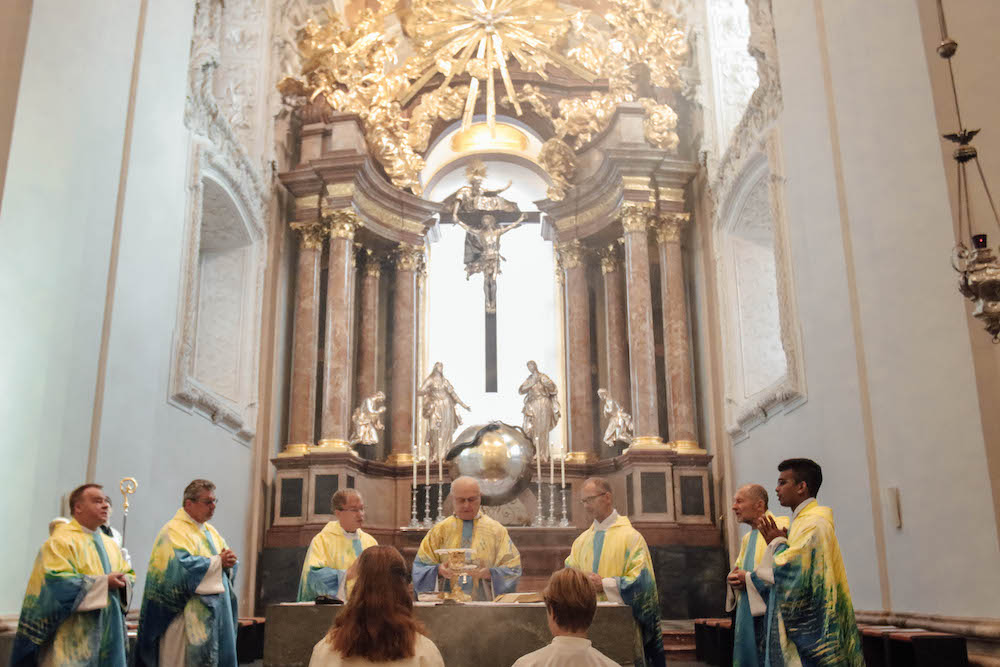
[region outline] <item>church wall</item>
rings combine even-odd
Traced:
[[[948,32],[959,44],[959,53],[953,57],[957,89],[963,117],[967,127],[984,129],[974,140],[987,181],[995,197],[1000,184],[1000,128],[995,121],[997,108],[1000,104],[1000,89],[995,84],[996,69],[1000,61],[994,48],[995,36],[994,26],[1000,24],[1000,3],[981,3],[976,0],[950,0],[945,6]],[[966,301],[968,327],[975,367],[979,401],[992,489],[995,521],[1000,532],[1000,412],[994,408],[1000,401],[1000,345],[994,345],[978,320],[971,317],[972,303]],[[958,126],[947,62],[935,52],[941,38],[936,3],[932,0],[918,0],[924,40],[924,53],[928,63],[937,118],[938,134],[954,133]],[[975,218],[995,246],[1000,233],[990,213],[989,201],[977,180],[970,193]],[[956,145],[948,141],[939,141],[955,227],[958,221],[956,168],[952,155]]]
[[[10,510],[8,529],[19,538],[7,541],[2,549],[3,573],[0,582],[0,613],[17,613],[36,550],[47,535],[48,520],[61,513],[60,497],[85,479],[108,267],[138,11],[137,4],[34,2],[14,121],[0,222],[0,299],[5,327],[0,363],[4,399],[0,411],[4,425],[0,439],[0,455],[6,463],[0,481],[0,497]]]
[[[777,462],[788,456],[817,458],[826,473],[820,501],[833,507],[856,608],[995,617],[1000,611],[991,593],[1000,583],[990,564],[996,562],[997,544],[967,328],[946,253],[951,245],[945,182],[916,7],[901,3],[775,1],[773,5],[784,106],[777,128],[781,143],[793,282],[800,319],[808,401],[756,428],[733,448],[734,487],[754,481],[773,489]],[[903,528],[897,529],[884,492],[889,486],[901,489]],[[817,32],[816,6],[822,9],[822,33]],[[941,543],[963,546],[959,549],[933,549]]]

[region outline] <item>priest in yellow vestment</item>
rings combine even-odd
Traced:
[[[356,569],[355,564],[362,551],[377,544],[375,538],[361,530],[364,519],[364,502],[360,493],[353,489],[342,489],[335,492],[330,503],[337,520],[327,523],[323,530],[312,539],[303,564],[297,596],[297,601],[312,601],[321,595],[345,601],[353,589]]]
[[[751,531],[743,536],[739,553],[727,578],[726,612],[735,610],[733,667],[756,667],[763,664],[767,601],[770,593],[770,584],[755,577],[754,572],[766,550],[767,542],[753,526],[763,516],[772,517],[780,528],[788,528],[788,517],[775,517],[768,509],[768,494],[760,484],[749,484],[740,488],[734,495],[732,509],[737,521],[751,526]]]
[[[108,518],[109,505],[100,485],[86,483],[72,492],[69,502],[73,517],[72,521],[57,525],[38,553],[26,591],[11,656],[11,665],[61,665],[126,667],[126,638],[124,612],[135,575],[114,541],[98,529]]]
[[[822,482],[822,471],[819,465],[810,459],[797,458],[784,461],[778,465],[779,476],[776,493],[781,504],[793,510],[788,531],[777,527],[773,519],[765,516],[758,520],[757,527],[768,546],[754,574],[759,579],[770,582],[773,586],[767,606],[767,630],[764,664],[775,667],[794,667],[805,665],[847,667],[862,667],[865,663],[844,565],[834,527],[832,509],[819,506],[815,498]]]
[[[658,667],[666,664],[660,622],[661,614],[651,558],[645,540],[626,517],[621,517],[614,508],[611,487],[604,479],[590,477],[582,486],[582,502],[587,513],[593,520],[593,524],[574,541],[570,555],[565,562],[566,567],[582,570],[587,575],[600,602],[606,600],[627,604],[631,609],[642,636],[643,649],[646,665]]]
[[[421,543],[413,567],[413,582],[416,593],[436,590],[439,576],[445,580],[444,589],[450,589],[449,579],[452,573],[435,550],[449,548],[470,548],[474,551],[473,560],[480,564],[480,568],[472,572],[461,585],[464,591],[477,600],[492,600],[495,596],[515,591],[522,572],[520,556],[505,527],[481,512],[481,491],[477,480],[469,477],[460,477],[452,483],[450,495],[454,505],[454,514],[431,528]]]

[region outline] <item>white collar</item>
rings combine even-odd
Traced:
[[[815,497],[809,497],[801,502],[794,510],[792,516],[793,521],[805,507],[810,503],[816,501]]]
[[[591,639],[561,635],[559,636],[554,636],[552,643],[555,644],[563,644],[565,648],[571,648],[577,650],[579,650],[591,647],[592,643]]]
[[[599,523],[595,518],[593,526],[594,530],[599,531],[605,531],[609,528],[619,519],[619,513],[614,509],[611,514]]]

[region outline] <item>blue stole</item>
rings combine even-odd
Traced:
[[[606,530],[597,530],[595,533],[593,545],[593,561],[592,570],[594,573],[598,573],[599,566],[601,555],[603,550],[603,546],[606,534]]]
[[[733,662],[734,667],[755,666],[759,664],[757,652],[757,641],[754,624],[754,619],[751,613],[748,593],[745,588],[740,592],[736,611]],[[743,560],[739,568],[747,572],[747,576],[751,577],[755,566],[754,559],[759,531],[751,530]],[[755,586],[758,581],[754,579]]]
[[[236,661],[236,638],[237,628],[233,613],[231,586],[229,574],[223,569],[221,577],[223,582],[224,590],[215,619],[216,630],[218,639],[219,664],[225,664],[232,660],[233,665]],[[215,556],[219,553],[210,533],[206,527],[203,532],[211,552]]]
[[[125,638],[125,620],[117,592],[109,589],[107,609],[109,613],[108,621],[103,629],[101,644],[102,649],[100,657],[104,660],[115,657],[121,651],[121,658],[124,659],[124,652],[127,645]],[[99,527],[92,535],[105,575],[111,573],[110,561],[104,546]]]

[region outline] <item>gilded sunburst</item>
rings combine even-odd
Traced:
[[[507,64],[513,58],[523,69],[546,77],[546,68],[551,65],[560,65],[591,82],[594,74],[560,54],[558,50],[570,28],[570,17],[551,0],[416,0],[406,24],[407,31],[413,40],[417,55],[407,63],[407,73],[415,80],[401,98],[404,105],[437,74],[445,76],[440,88],[447,88],[455,77],[467,72],[471,78],[462,118],[462,128],[467,129],[471,123],[481,86],[485,84],[487,123],[491,129],[495,127],[496,108],[495,71],[499,71],[504,88],[518,115],[522,113]]]

